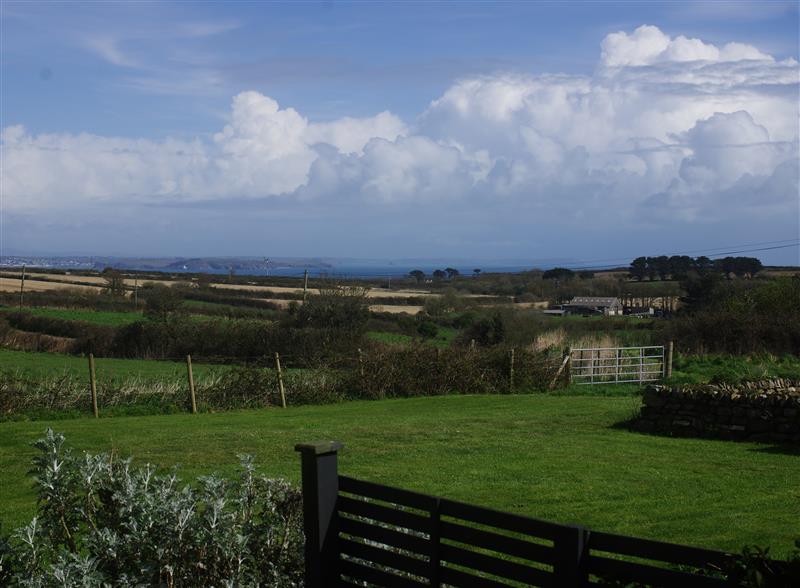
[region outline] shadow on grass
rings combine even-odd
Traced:
[[[800,456],[800,445],[789,443],[780,443],[764,440],[745,438],[719,436],[711,434],[680,434],[642,429],[640,418],[636,415],[629,418],[612,424],[609,428],[617,430],[623,430],[648,436],[678,439],[696,439],[701,440],[724,441],[734,443],[744,443],[758,446],[750,448],[749,451],[760,453],[790,455]]]
[[[771,445],[752,448],[749,450],[758,453],[791,455],[800,456],[800,446],[789,444],[774,444],[776,445]]]

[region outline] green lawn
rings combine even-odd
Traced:
[[[115,326],[121,326],[143,320],[143,316],[141,312],[132,311],[128,312],[100,311],[77,309],[67,309],[35,307],[26,307],[24,311],[34,315],[76,321],[82,321],[100,325]],[[15,308],[5,307],[7,308],[0,308],[0,311],[8,312],[18,310]]]
[[[327,439],[342,440],[341,473],[564,523],[573,522],[604,530],[714,548],[737,550],[745,543],[770,544],[776,555],[785,554],[800,531],[800,456],[766,445],[640,435],[611,426],[631,416],[639,401],[631,397],[574,397],[533,395],[529,396],[460,396],[355,402],[332,405],[209,414],[86,419],[52,422],[54,428],[65,433],[70,444],[78,449],[112,450],[166,467],[180,462],[184,478],[211,472],[231,473],[240,452],[254,453],[266,473],[299,481],[299,460],[292,448],[295,443]],[[26,475],[33,452],[28,444],[44,432],[47,422],[0,422],[0,517],[9,526],[21,525],[33,512],[35,499]]]
[[[0,348],[0,369],[9,370],[17,370],[38,378],[60,377],[66,375],[76,376],[85,379],[88,383],[88,360],[84,357],[53,353],[19,351]],[[186,362],[178,362],[149,360],[104,358],[95,358],[96,373],[98,380],[103,380],[136,378],[155,381],[179,378],[182,380],[186,378]],[[207,364],[193,363],[193,372],[196,381],[200,381],[213,370],[228,369],[224,366],[216,366]]]

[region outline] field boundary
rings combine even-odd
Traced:
[[[348,477],[338,474],[338,450],[344,446],[336,441],[294,446],[301,456],[302,487],[305,535],[305,580],[308,587],[365,585],[392,586],[445,586],[455,587],[524,585],[570,587],[640,584],[665,587],[683,585],[707,588],[741,586],[731,573],[738,557],[730,553],[591,530],[581,526],[559,524]]]

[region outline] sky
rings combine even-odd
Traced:
[[[599,259],[782,246],[752,254],[771,264],[800,264],[798,246],[782,247],[800,239],[800,65],[799,2],[138,2],[19,2],[1,0],[1,254],[67,254],[153,256],[312,256],[368,258]]]

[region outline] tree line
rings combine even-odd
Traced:
[[[764,268],[759,259],[751,257],[729,257],[713,260],[705,256],[701,256],[694,258],[684,255],[664,256],[666,255],[652,257],[641,256],[632,261],[629,268],[629,276],[639,281],[646,279],[652,281],[657,279],[664,280],[670,279],[677,280],[685,280],[691,272],[701,275],[711,273],[720,273],[729,278],[733,275],[739,277],[752,278]]]

